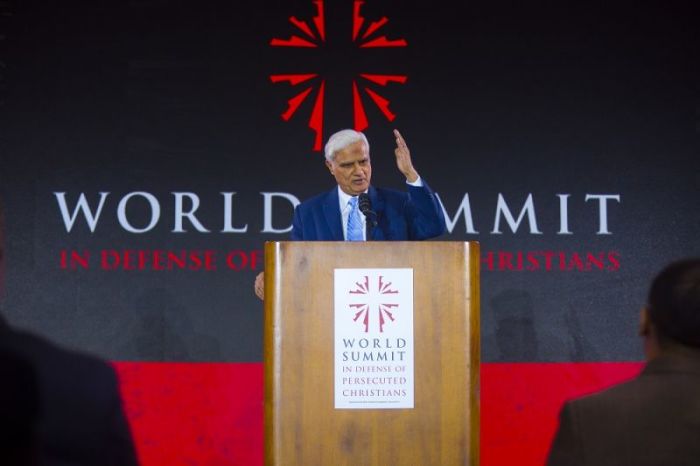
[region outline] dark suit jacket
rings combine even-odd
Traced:
[[[700,464],[700,355],[692,357],[674,355],[661,357],[649,362],[638,378],[595,395],[568,402],[564,406],[560,415],[560,426],[553,442],[548,461],[548,466],[616,465],[645,466],[696,466]]]
[[[422,187],[408,186],[408,193],[394,190],[370,187],[368,193],[373,209],[377,214],[377,226],[371,233],[367,240],[392,240],[396,241],[407,240],[423,240],[439,236],[446,231],[444,215],[436,197],[424,180]],[[330,191],[319,195],[299,204],[294,212],[291,240],[318,241],[344,241],[337,185]]]
[[[110,364],[92,356],[63,349],[36,335],[17,331],[9,327],[0,317],[0,350],[11,352],[29,362],[35,371],[39,397],[38,442],[41,465],[56,466],[80,465],[111,466],[136,466],[137,461],[130,430],[123,412],[116,373]]]

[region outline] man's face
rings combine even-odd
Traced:
[[[335,157],[333,161],[325,161],[330,172],[335,178],[337,183],[345,193],[354,196],[358,195],[366,191],[369,187],[371,176],[371,167],[368,149],[363,141],[358,141],[347,146],[343,149],[336,152]]]

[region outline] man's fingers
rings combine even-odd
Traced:
[[[399,147],[403,148],[407,148],[405,141],[400,133],[397,129],[394,129],[393,132],[396,138],[396,142]]]
[[[264,299],[264,272],[260,272],[256,277],[254,285],[254,289],[255,293],[261,300]]]

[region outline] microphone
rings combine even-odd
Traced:
[[[372,209],[371,201],[367,193],[361,193],[358,198],[358,206],[360,211],[365,215],[368,229],[373,228],[377,226],[377,221],[376,219],[377,215]]]

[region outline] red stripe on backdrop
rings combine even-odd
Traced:
[[[594,392],[633,377],[639,373],[642,363],[553,363],[483,364],[481,370],[481,466],[508,466],[512,465],[539,466],[544,464],[552,438],[558,423],[559,410],[565,400]]]
[[[131,423],[142,466],[181,465],[222,466],[227,465],[257,466],[263,464],[263,372],[261,363],[143,363],[117,362],[116,366],[120,375],[126,411]],[[557,422],[558,413],[563,400],[592,392],[635,376],[641,368],[641,363],[555,363],[483,364],[481,374],[481,466],[537,465],[543,465]]]
[[[140,460],[142,466],[200,466],[262,465],[263,449],[263,367],[261,363],[244,364],[232,363],[132,363],[118,362],[116,366],[120,376],[126,412],[131,424]]]

